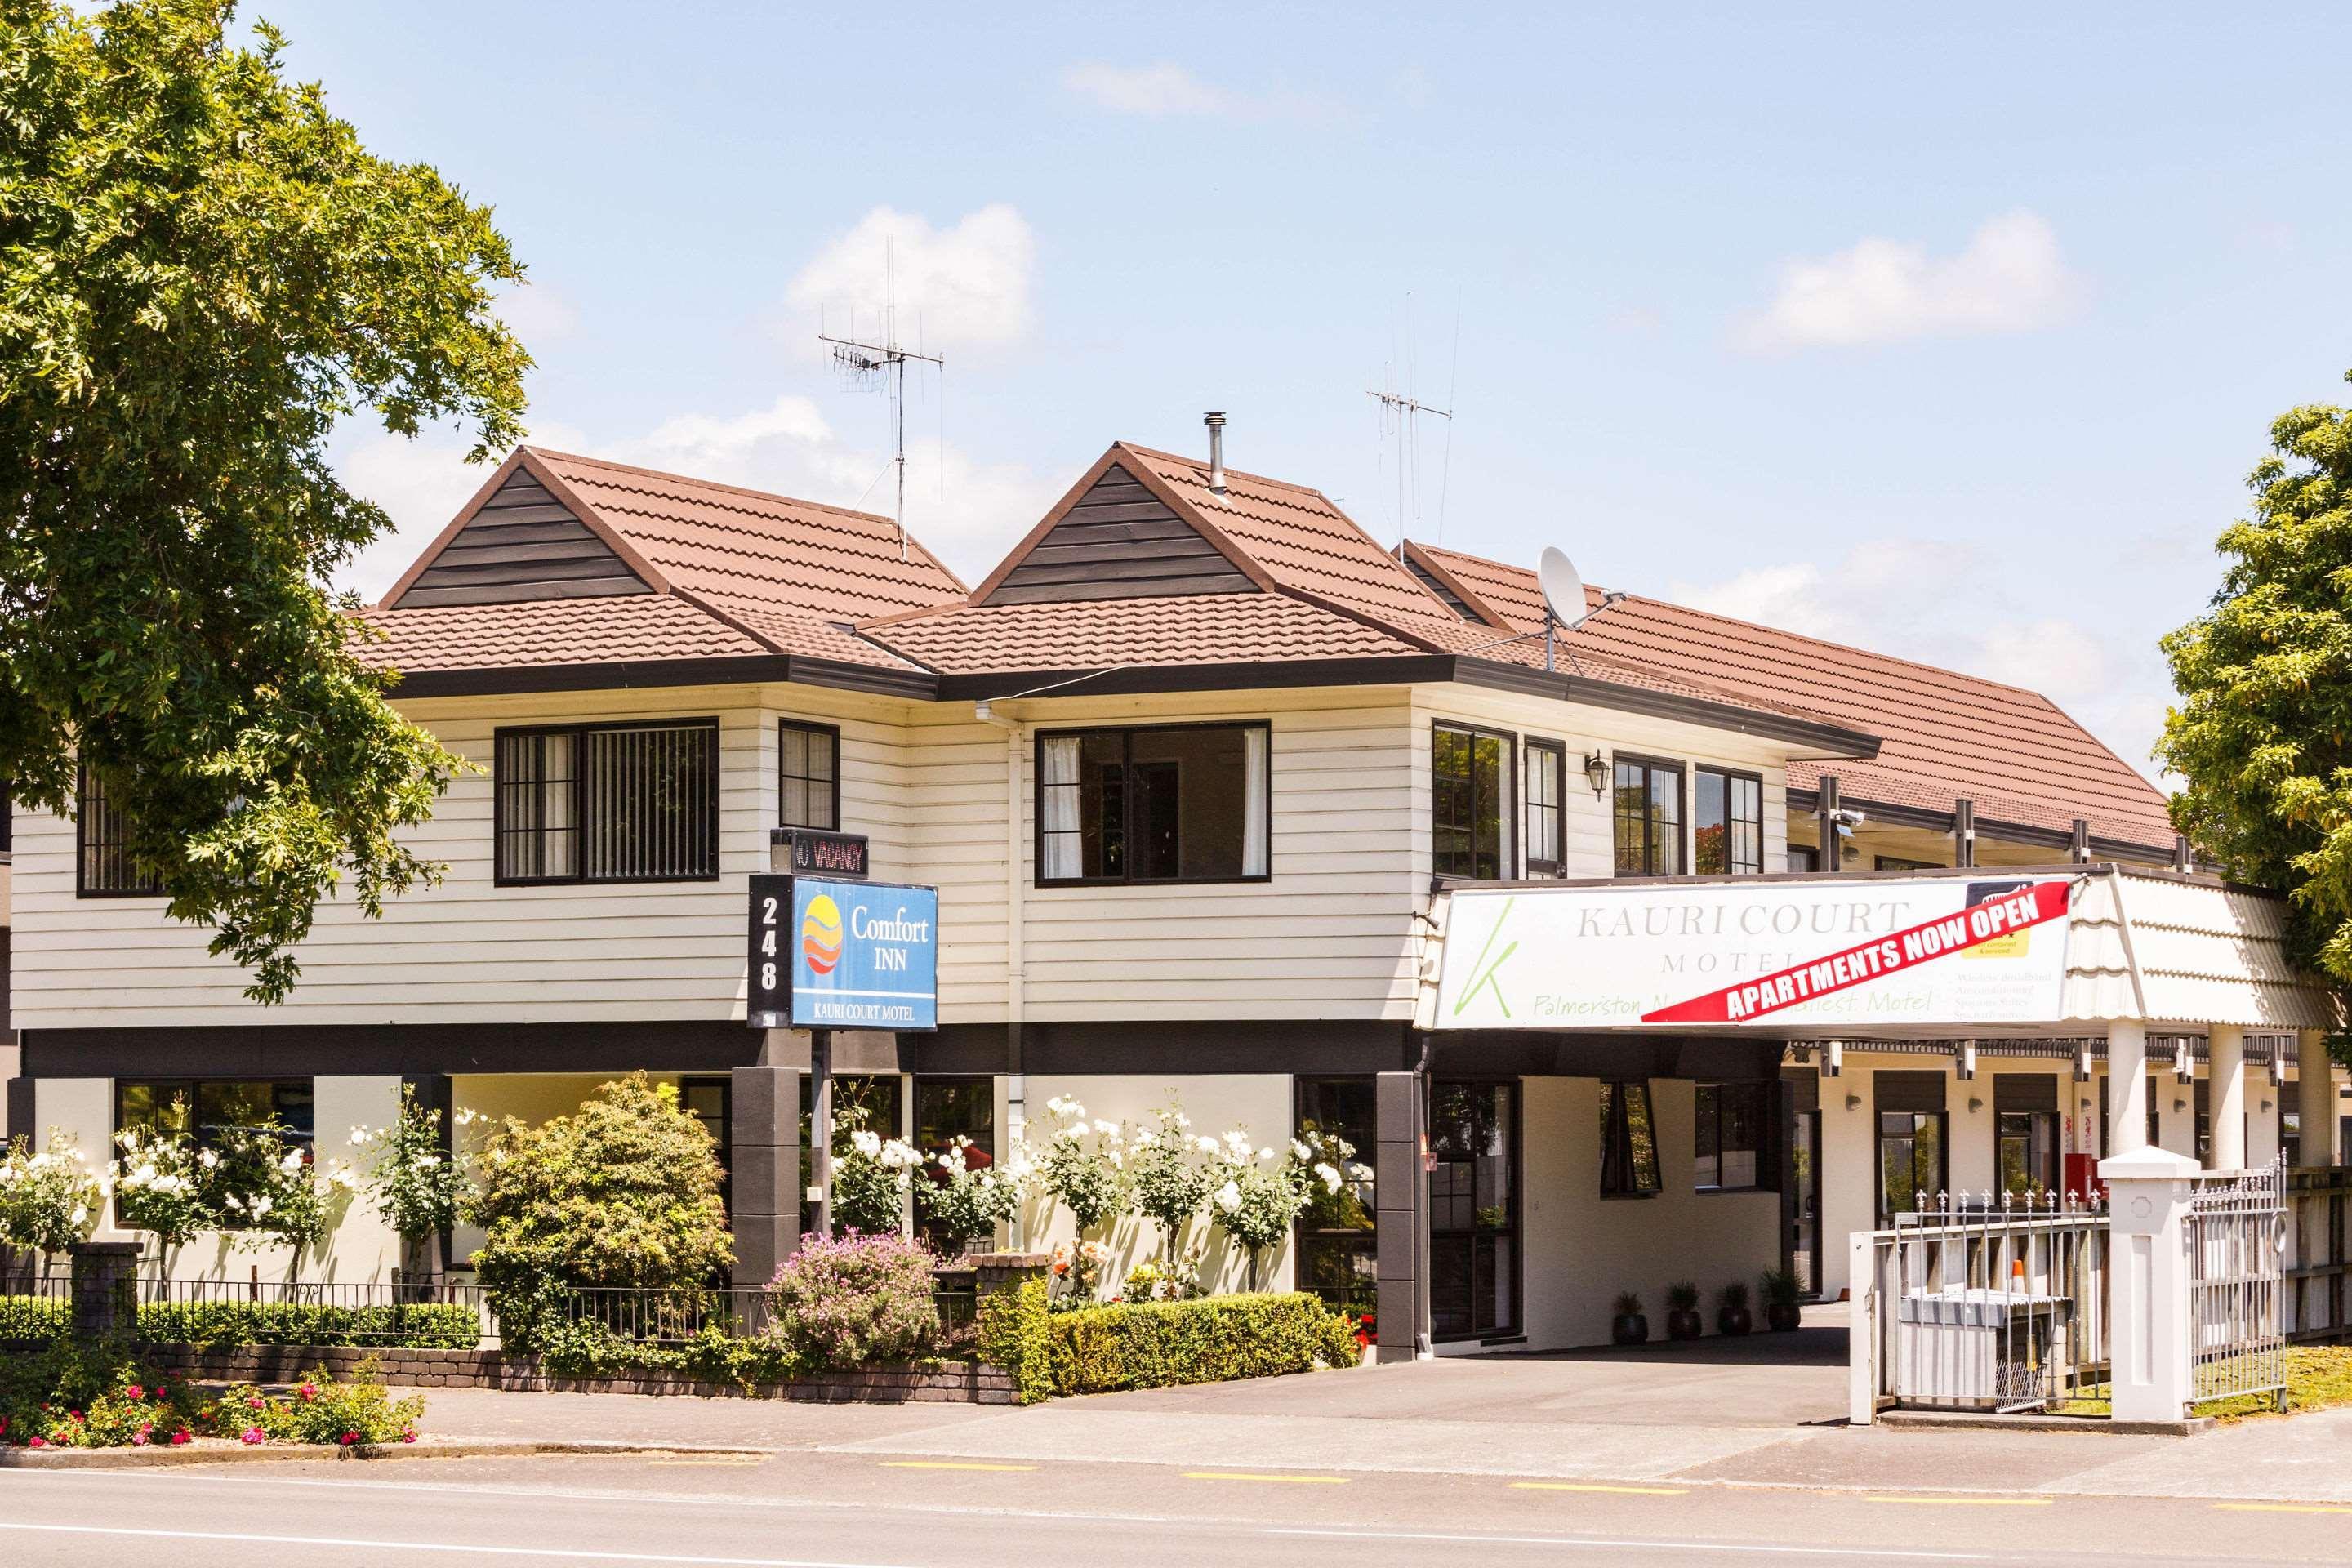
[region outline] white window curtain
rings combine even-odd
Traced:
[[[1244,806],[1242,867],[1244,876],[1261,877],[1269,874],[1269,837],[1267,780],[1269,731],[1265,729],[1254,726],[1244,729]]]
[[[1080,740],[1076,736],[1049,737],[1043,743],[1044,775],[1041,790],[1041,838],[1045,863],[1039,874],[1045,879],[1073,879],[1081,875],[1080,789],[1079,771]]]

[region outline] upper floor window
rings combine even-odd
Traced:
[[[780,826],[833,831],[840,828],[839,731],[835,727],[782,720],[780,729]]]
[[[1560,742],[1531,739],[1526,742],[1526,874],[1530,877],[1556,877],[1564,874],[1563,791],[1565,777],[1565,751]]]
[[[1268,725],[1258,722],[1041,732],[1037,740],[1037,879],[1041,885],[1098,882],[1260,880],[1269,875]]]
[[[715,879],[718,875],[719,727],[715,718],[691,721],[500,730],[495,739],[496,880],[501,884]]]
[[[1503,879],[1514,875],[1509,832],[1515,736],[1441,722],[1433,725],[1433,868],[1436,875],[1482,879]]]
[[[1682,799],[1683,773],[1680,764],[1620,757],[1614,763],[1614,871],[1619,876],[1680,875],[1683,870]]]
[[[1694,869],[1700,874],[1759,874],[1763,868],[1762,783],[1759,777],[1701,766],[1695,773]]]
[[[134,868],[128,846],[128,824],[122,814],[108,803],[99,780],[86,768],[79,771],[76,815],[78,859],[78,894],[84,897],[155,895],[163,891],[159,883]]]

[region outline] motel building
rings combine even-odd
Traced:
[[[1822,1298],[1845,1289],[1845,1241],[1924,1191],[2036,1192],[2082,1181],[2095,1155],[2150,1142],[2210,1162],[2336,1162],[2340,1089],[2313,1034],[2337,1020],[2279,958],[2277,905],[2185,870],[2157,791],[2038,694],[1634,596],[1590,597],[1591,618],[1549,637],[1533,573],[1439,547],[1376,542],[1318,489],[1225,468],[1213,427],[1207,459],[1114,443],[982,581],[967,584],[883,518],[530,447],[510,455],[367,616],[401,710],[472,763],[412,842],[447,873],[374,920],[323,906],[291,998],[265,1009],[138,877],[102,795],[88,782],[73,818],[16,810],[7,978],[22,1065],[6,1095],[10,1131],[106,1150],[119,1128],[173,1121],[204,1137],[268,1110],[337,1156],[351,1128],[389,1122],[405,1082],[434,1105],[543,1120],[632,1069],[670,1079],[719,1142],[744,1282],[764,1280],[801,1232],[811,1037],[747,1025],[746,896],[785,828],[862,837],[871,879],[937,889],[937,1029],[833,1034],[835,1100],[932,1150],[961,1135],[998,1158],[1066,1096],[1096,1119],[1142,1123],[1162,1104],[1277,1149],[1302,1127],[1345,1137],[1374,1174],[1269,1260],[1260,1278],[1378,1314],[1383,1354],[1605,1342],[1612,1296],[1693,1279],[1707,1292],[1787,1263]],[[396,1239],[362,1206],[300,1258],[210,1236],[144,1266],[180,1278],[381,1280],[404,1265]],[[1070,1217],[1039,1201],[1002,1240],[1032,1247],[1068,1238]],[[1128,1219],[1110,1237],[1113,1279],[1160,1246],[1153,1226]],[[405,1268],[463,1275],[476,1238],[460,1230]],[[1206,1276],[1237,1288],[1250,1267],[1204,1225]]]

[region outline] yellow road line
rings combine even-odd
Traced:
[[[1559,1482],[1521,1481],[1511,1483],[1513,1489],[1559,1491],[1655,1496],[1686,1496],[1686,1489]]]
[[[917,1461],[881,1461],[882,1468],[894,1468],[1002,1472],[1028,1472],[1037,1469],[1036,1465],[973,1462]]]
[[[1979,1507],[2047,1507],[2053,1505],[2053,1500],[2044,1498],[1986,1497],[1915,1495],[1869,1495],[1864,1500],[1874,1503],[1923,1506]]]
[[[1184,1479],[1194,1479],[1306,1484],[1348,1484],[1349,1478],[1326,1476],[1228,1472],[1184,1472]]]
[[[2307,1514],[2338,1514],[2352,1513],[2352,1506],[2334,1505],[2242,1502],[2221,1502],[2211,1506],[2221,1510],[2275,1512]]]

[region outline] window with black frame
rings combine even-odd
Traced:
[[[841,826],[839,763],[840,735],[836,727],[786,720],[780,721],[779,772],[780,797],[779,826],[836,832]]]
[[[1269,725],[1261,722],[1042,732],[1037,740],[1037,879],[1040,884],[1259,880],[1270,875]]]
[[[835,1074],[831,1080],[835,1127],[832,1144],[836,1156],[849,1147],[851,1139],[856,1131],[870,1131],[886,1140],[900,1137],[904,1080],[898,1074]],[[810,1233],[814,1224],[814,1209],[805,1195],[813,1180],[811,1157],[814,1085],[812,1076],[801,1074],[799,1128],[802,1204],[799,1222],[802,1235]]]
[[[1759,1081],[1698,1083],[1695,1087],[1695,1187],[1705,1190],[1741,1190],[1777,1185],[1769,1168],[1766,1135],[1771,1100],[1771,1085]]]
[[[1664,876],[1683,874],[1682,768],[1677,764],[1620,757],[1615,761],[1613,807],[1616,876]]]
[[[78,863],[77,894],[81,897],[152,896],[162,893],[160,883],[140,872],[132,864],[128,843],[128,822],[107,800],[101,783],[86,767],[79,770],[76,816]]]
[[[1511,779],[1516,742],[1512,736],[1441,721],[1433,725],[1432,783],[1433,869],[1436,875],[1485,880],[1505,879],[1516,875],[1509,835]]]
[[[1878,1181],[1877,1216],[1881,1226],[1892,1225],[1894,1215],[1935,1205],[1948,1187],[1948,1121],[1946,1076],[1940,1071],[1881,1070],[1874,1075]]]
[[[1307,1148],[1312,1163],[1337,1173],[1337,1184],[1318,1173],[1296,1224],[1297,1288],[1317,1294],[1334,1308],[1368,1321],[1375,1321],[1377,1296],[1374,1177],[1375,1079],[1363,1077],[1297,1079],[1296,1139]]]
[[[719,873],[719,726],[714,720],[498,731],[495,740],[496,881],[503,885],[572,882],[622,882],[715,879]]]
[[[1431,1087],[1430,1141],[1430,1305],[1432,1333],[1437,1339],[1493,1338],[1517,1331],[1518,1288],[1516,1084],[1438,1081]]]
[[[938,1156],[965,1140],[965,1169],[977,1172],[993,1165],[996,1154],[994,1079],[988,1077],[923,1077],[914,1079],[914,1145],[924,1161],[916,1181],[940,1181]],[[945,1232],[926,1218],[919,1205],[916,1207],[916,1231],[919,1237],[944,1255],[956,1246]]]
[[[1700,766],[1694,773],[1693,869],[1699,875],[1759,875],[1763,868],[1763,816],[1761,779],[1754,775]]]
[[[187,1140],[196,1151],[232,1156],[241,1143],[248,1158],[256,1148],[268,1152],[270,1142],[240,1134],[264,1133],[310,1159],[316,1143],[313,1080],[307,1079],[267,1080],[145,1079],[115,1081],[116,1131],[135,1131],[149,1136],[168,1135]],[[224,1215],[225,1229],[246,1229],[244,1222]],[[232,1168],[232,1162],[225,1159],[219,1168],[224,1174]]]
[[[1646,1080],[1602,1080],[1599,1099],[1601,1163],[1600,1191],[1602,1197],[1647,1197],[1659,1194],[1662,1184],[1651,1093]]]
[[[715,1155],[722,1170],[721,1200],[731,1214],[732,1156],[730,1122],[731,1079],[723,1075],[687,1076],[679,1081],[679,1107],[697,1121],[712,1138]]]
[[[1531,738],[1525,742],[1526,805],[1525,851],[1526,873],[1529,878],[1564,875],[1564,816],[1565,749],[1562,742]]]

